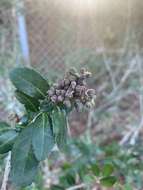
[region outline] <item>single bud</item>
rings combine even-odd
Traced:
[[[79,100],[83,103],[81,104],[85,104],[87,101],[85,97],[83,96],[79,98],[81,99]]]
[[[90,97],[91,97],[91,98],[95,96],[95,90],[93,89],[88,89],[85,94]]]
[[[54,88],[58,88],[60,86],[56,83],[54,83],[53,86]]]
[[[91,101],[92,108],[94,105],[95,107],[95,99],[94,97]]]
[[[86,90],[85,86],[83,86],[77,85],[75,90],[76,90],[77,93],[81,94]]]
[[[64,86],[64,90],[67,91],[69,88],[69,86]]]
[[[75,103],[78,104],[82,103],[81,102],[80,99],[75,99]]]
[[[65,74],[64,80],[67,79],[69,79],[70,75],[69,71],[68,70]]]
[[[71,88],[74,89],[75,89],[76,85],[77,85],[75,81],[72,81],[71,84]]]
[[[75,90],[77,91],[75,92],[81,92],[82,86],[78,85],[77,85]]]
[[[90,108],[94,107],[93,106],[91,102],[87,102],[86,105],[86,107],[90,109]]]
[[[74,104],[77,111],[80,111],[82,105],[80,100],[75,100],[75,104]]]
[[[60,90],[56,90],[56,95],[60,95],[61,93],[61,91]]]
[[[86,86],[85,76],[84,78],[81,77],[77,80],[77,84],[83,86],[81,85]]]
[[[65,96],[68,98],[73,98],[73,94],[75,92],[70,90],[70,89],[66,92]]]
[[[66,100],[63,102],[66,107],[71,108],[71,102],[68,100]]]
[[[80,73],[83,74],[87,71],[86,70],[85,68],[81,68]]]
[[[57,101],[62,102],[64,99],[64,97],[62,96],[58,96],[57,99]]]
[[[54,103],[57,101],[57,97],[58,96],[54,95],[51,97],[51,101]]]
[[[70,80],[69,79],[65,79],[64,82],[65,87],[66,86],[70,85]]]
[[[54,95],[54,91],[53,90],[49,90],[48,93],[49,97],[50,96]]]
[[[75,68],[71,68],[69,71],[70,74],[76,74],[77,72],[77,70]]]
[[[75,68],[71,68],[69,71],[70,76],[73,76],[77,78],[80,76],[76,69]]]
[[[52,91],[55,91],[55,88],[53,86],[49,89]]]
[[[69,82],[76,81],[78,77],[75,75],[70,75],[69,80],[71,81]]]
[[[92,77],[90,76],[92,75],[91,72],[86,71],[84,75],[85,75],[86,78]]]
[[[61,95],[63,95],[63,97],[66,93],[66,91],[65,90],[61,90]]]

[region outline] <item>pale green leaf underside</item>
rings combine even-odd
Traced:
[[[31,184],[34,179],[37,172],[38,161],[36,159],[32,151],[31,144],[32,134],[33,128],[31,127],[26,127],[21,133],[17,139],[12,151],[12,159],[11,163],[12,167],[11,172],[11,179],[14,184],[18,186],[26,186],[30,184]]]
[[[60,150],[63,150],[65,147],[67,140],[67,122],[65,112],[58,109],[56,110],[54,110],[52,115],[53,129],[54,134],[56,143]]]
[[[42,160],[46,159],[51,152],[51,151],[55,144],[54,139],[51,128],[49,123],[48,116],[47,114],[43,113],[36,119],[33,130],[33,134],[32,143],[34,152],[36,157],[39,161]]]

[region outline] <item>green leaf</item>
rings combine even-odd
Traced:
[[[0,135],[0,154],[2,154],[6,153],[12,149],[14,143],[16,138],[18,135],[18,134],[15,130],[11,129],[6,129],[8,130],[4,130],[3,133],[1,130]]]
[[[69,169],[73,167],[72,166],[69,162],[65,162],[61,167],[63,171],[64,169],[64,171]]]
[[[6,131],[13,129],[9,126],[11,125],[9,125],[5,122],[0,122],[0,135]]]
[[[76,182],[75,180],[76,176],[75,172],[71,172],[69,173],[69,172],[64,175],[60,177],[60,184],[61,184],[65,187],[73,186]]]
[[[10,74],[10,78],[15,87],[20,91],[31,97],[38,98],[44,98],[48,89],[49,89],[49,85],[47,81],[37,72],[32,69],[26,68],[15,68]]]
[[[41,102],[40,106],[40,110],[43,112],[50,112],[48,113],[52,112],[53,108],[54,110],[54,105],[51,101],[47,100],[45,100]]]
[[[67,141],[67,122],[65,112],[60,110],[61,109],[57,109],[53,111],[52,116],[53,131],[55,138],[56,143],[59,149],[62,150],[64,149]]]
[[[110,177],[105,177],[101,179],[100,180],[101,185],[105,186],[106,187],[112,187],[116,182],[116,177],[112,176],[108,176]]]
[[[55,144],[54,138],[51,127],[49,123],[49,119],[47,114],[45,113],[44,113],[40,115],[35,121],[33,129],[33,135],[32,142],[33,148],[36,158],[40,161],[46,159],[51,152],[51,151]]]
[[[96,164],[92,164],[91,169],[93,173],[95,176],[99,176],[100,174],[100,170],[98,165]]]
[[[103,176],[109,176],[113,173],[114,169],[113,165],[108,163],[109,164],[105,164],[103,167],[102,172]]]
[[[133,190],[132,186],[129,184],[125,184],[123,188],[123,190]]]
[[[83,179],[86,184],[92,184],[95,180],[95,178],[91,175],[87,174],[83,177],[85,178]]]
[[[12,155],[11,166],[12,166],[11,171],[11,179],[12,181],[15,185],[23,187],[31,184],[33,181],[37,172],[38,161],[36,159],[32,151],[31,145],[31,141],[33,133],[33,127],[30,126],[24,129],[23,130],[18,137],[13,147],[12,151]]]
[[[18,101],[22,103],[25,107],[26,109],[34,112],[38,111],[39,105],[39,103],[36,98],[33,98],[25,94],[24,93],[17,90],[15,91],[15,95]]]

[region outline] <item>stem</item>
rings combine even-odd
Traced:
[[[11,150],[8,154],[7,158],[6,159],[6,164],[4,174],[2,183],[1,190],[6,190],[7,188],[8,179],[10,171],[11,165]]]
[[[92,143],[92,137],[91,133],[92,121],[93,116],[94,112],[94,109],[90,110],[90,111],[88,115],[87,128],[86,135],[87,141],[89,144]]]
[[[52,179],[51,178],[51,173],[49,169],[48,162],[47,158],[46,160],[44,160],[42,164],[42,168],[40,169],[42,169],[44,184],[44,188],[50,188]]]

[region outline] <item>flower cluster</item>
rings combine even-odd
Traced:
[[[52,103],[59,104],[61,103],[65,105],[66,107],[71,108],[73,105],[78,108],[81,104],[86,106],[90,108],[90,107],[94,106],[95,92],[95,90],[94,89],[90,89],[87,87],[86,78],[87,80],[90,76],[91,78],[91,73],[89,72],[84,68],[81,69],[79,74],[74,68],[72,69],[70,69],[65,75],[64,79],[62,80],[56,81],[58,82],[53,84],[53,85],[48,92],[48,96],[52,102]]]

